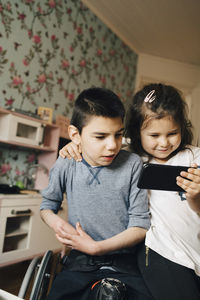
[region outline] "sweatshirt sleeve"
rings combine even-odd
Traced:
[[[129,222],[128,227],[141,227],[147,229],[151,228],[150,227],[150,217],[148,201],[148,197],[147,190],[143,189],[138,189],[137,184],[142,167],[142,162],[139,158],[134,165],[132,172],[132,176],[131,183],[129,198]]]
[[[63,199],[63,193],[65,192],[66,188],[65,176],[65,172],[67,164],[67,160],[63,159],[64,158],[59,157],[53,167],[51,168],[49,178],[49,182],[47,188],[46,188],[41,192],[42,198],[42,202],[40,206],[40,210],[45,210],[49,209],[57,213],[62,203]]]

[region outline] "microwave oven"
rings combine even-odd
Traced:
[[[20,143],[31,145],[43,145],[44,125],[39,122],[29,119],[21,117],[11,114],[6,114],[1,116],[0,121],[0,126],[2,129],[0,132],[0,139],[2,140]]]

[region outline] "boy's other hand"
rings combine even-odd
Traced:
[[[69,143],[62,148],[59,152],[59,154],[62,158],[66,158],[70,159],[72,158],[77,161],[81,161],[82,159],[81,153],[81,149],[80,145],[77,145],[72,142]]]
[[[90,237],[82,228],[79,222],[78,224],[77,222],[76,227],[77,235],[71,234],[66,233],[61,235],[56,235],[57,239],[63,244],[72,249],[74,249],[90,255],[94,255],[98,254],[96,252],[97,242]]]

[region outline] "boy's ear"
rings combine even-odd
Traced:
[[[79,145],[80,143],[80,139],[81,141],[80,135],[78,130],[75,126],[71,125],[70,126],[69,124],[68,129],[69,136],[73,143],[76,143],[74,144]]]

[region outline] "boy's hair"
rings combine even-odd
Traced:
[[[142,147],[141,143],[141,139],[140,135],[141,127],[145,125],[144,121],[147,121],[153,119],[160,119],[168,115],[172,117],[176,121],[180,127],[181,131],[181,142],[179,147],[173,154],[177,153],[177,152],[186,148],[186,146],[192,143],[193,136],[192,131],[192,125],[188,118],[187,113],[187,105],[183,99],[180,93],[176,88],[172,86],[159,83],[160,84],[151,84],[144,86],[141,90],[137,92],[133,98],[132,103],[129,109],[127,118],[126,123],[126,135],[130,140],[130,146],[133,151],[140,155],[144,155],[147,154]],[[146,102],[144,100],[147,95],[152,92],[151,100]]]
[[[102,88],[94,87],[95,88],[90,88],[82,91],[76,99],[71,120],[71,125],[73,125],[81,132],[84,126],[86,126],[91,116],[100,116],[104,117],[113,118],[119,117],[124,120],[125,113],[125,109],[119,97],[114,93],[111,90]]]

